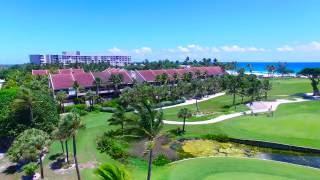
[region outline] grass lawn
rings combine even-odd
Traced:
[[[82,118],[86,125],[85,129],[80,129],[76,137],[77,143],[77,148],[78,160],[80,164],[94,164],[107,162],[113,161],[105,154],[100,153],[96,148],[96,137],[102,134],[113,127],[107,125],[107,119],[111,117],[111,113],[92,112],[87,115],[82,117]],[[51,145],[50,152],[46,157],[51,157],[49,156],[62,152],[60,142],[55,142]],[[46,167],[45,173],[47,178],[52,179],[57,176],[57,174],[48,169],[49,164],[49,159],[47,158],[45,159]],[[93,179],[93,169],[81,169],[81,175],[86,179]],[[71,173],[67,173],[63,175],[59,175],[59,179],[65,179],[76,178],[75,169]],[[70,157],[72,157],[72,151],[73,153],[72,144],[72,140],[69,140],[69,149]]]
[[[235,138],[239,138],[269,141],[294,145],[311,147],[320,149],[320,136],[319,132],[320,126],[320,121],[319,117],[320,111],[320,101],[311,101],[307,102],[303,102],[288,104],[284,104],[279,106],[273,117],[268,117],[264,114],[260,114],[256,116],[252,116],[248,115],[224,121],[216,124],[198,125],[186,126],[186,136],[199,136],[207,134],[224,134]],[[166,125],[166,130],[178,126],[170,126]]]
[[[232,105],[232,96],[228,95],[224,95],[222,96],[204,101],[198,103],[199,105],[199,110],[204,113],[208,113],[208,115],[206,115],[199,117],[195,117],[195,116],[189,119],[186,120],[189,121],[198,121],[207,120],[218,116],[224,114],[243,111],[247,110],[247,108],[244,104],[240,104],[241,100],[240,98],[237,98],[237,102],[238,104],[235,109]],[[192,112],[196,112],[196,107],[195,103],[190,105],[182,106],[166,109],[164,109],[164,119],[168,120],[181,121],[183,120],[178,118],[177,119],[177,114],[181,108],[187,108],[191,110]]]
[[[160,179],[173,180],[181,179],[186,180],[192,180],[197,179],[201,180],[224,179],[228,180],[231,179],[241,179],[245,180],[250,179],[275,179],[279,180],[290,179],[318,179],[320,175],[320,170],[278,162],[243,158],[236,158],[216,157],[214,158],[199,158],[183,161],[170,165],[167,170],[167,173],[163,175]]]
[[[205,115],[198,117],[192,117],[186,121],[199,121],[211,119],[221,115],[236,112],[244,111],[248,109],[244,104],[240,104],[241,98],[237,96],[236,98],[238,105],[236,110],[232,105],[232,96],[228,95],[222,96],[205,101],[199,103],[199,108],[201,112],[205,113]],[[279,79],[275,79],[271,79],[272,86],[272,90],[268,93],[269,95],[268,100],[283,99],[297,97],[304,93],[312,92],[312,88],[308,79],[297,78]],[[189,105],[165,109],[164,112],[164,119],[178,121],[182,121],[182,119],[178,119],[177,116],[178,111],[183,108],[189,108],[192,112],[196,112],[196,104],[191,104],[193,105]]]
[[[309,79],[299,78],[292,78],[284,79],[276,78],[271,80],[272,86],[272,90],[268,93],[270,99],[276,99],[292,97],[298,96],[302,93],[310,93],[312,92],[312,88],[310,84],[310,80]]]

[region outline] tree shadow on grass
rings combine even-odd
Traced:
[[[66,163],[64,158],[60,158],[56,159],[53,163],[50,164],[50,169],[55,170],[63,168]]]
[[[22,166],[25,164],[14,164],[9,166],[3,171],[1,172],[5,174],[8,175],[9,175],[21,172],[22,170]]]
[[[58,158],[60,158],[64,155],[61,153],[57,153],[49,156],[49,160],[53,161],[57,159]]]

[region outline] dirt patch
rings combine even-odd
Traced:
[[[178,159],[178,155],[176,151],[170,148],[170,143],[171,145],[172,141],[167,135],[165,135],[158,137],[155,141],[155,143],[153,151],[153,159],[154,159],[161,154],[165,155],[168,159],[172,160],[176,160]],[[129,151],[129,153],[130,155],[140,157],[146,159],[148,158],[148,152],[146,149],[147,139],[143,139],[132,144],[132,146]]]

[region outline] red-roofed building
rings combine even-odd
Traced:
[[[225,74],[224,68],[223,70],[220,66],[211,66],[209,67],[203,67],[206,69],[208,76],[212,76],[221,75]]]
[[[32,75],[36,75],[43,76],[48,75],[48,70],[32,70]]]
[[[50,85],[54,91],[62,90],[66,90],[72,87],[74,82],[74,80],[71,74],[71,73],[69,74],[51,74],[49,75],[50,81]]]
[[[92,74],[94,77],[95,78],[100,78],[101,82],[101,84],[107,84],[109,81],[111,75],[112,74],[107,71],[102,71],[104,72],[92,72]]]
[[[68,68],[70,69],[59,69],[58,72],[60,74],[68,74],[72,73],[72,68]]]
[[[155,82],[156,75],[154,74],[152,70],[138,70],[134,71],[136,72],[136,80],[139,82]]]
[[[86,72],[82,69],[72,69],[72,73],[84,73]]]
[[[74,81],[77,81],[81,87],[86,88],[93,87],[94,85],[93,86],[94,79],[93,75],[90,73],[73,73],[72,75],[74,79]]]

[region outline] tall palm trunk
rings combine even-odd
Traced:
[[[69,165],[69,158],[68,145],[68,141],[66,139],[65,143],[66,149],[66,156],[67,162]]]
[[[30,120],[32,123],[33,119],[33,113],[32,106],[29,107],[30,115]]]
[[[196,104],[197,112],[199,112],[198,99],[196,97]]]
[[[76,150],[76,139],[74,134],[73,137],[73,153],[75,164],[77,175],[77,179],[80,180],[80,174],[78,164]]]
[[[44,179],[43,167],[42,158],[42,153],[39,154],[40,167],[41,179]]]
[[[124,122],[122,120],[121,124],[122,136],[124,136]]]
[[[97,85],[96,88],[96,94],[98,97],[99,93],[99,85]]]
[[[64,153],[64,148],[63,141],[61,139],[60,141],[61,146],[62,150],[63,155]]]
[[[153,149],[154,148],[150,148],[149,154],[148,167],[148,173],[147,180],[150,180],[151,178],[152,163]]]
[[[185,132],[185,128],[186,118],[184,116],[183,121],[183,127],[182,132]]]

